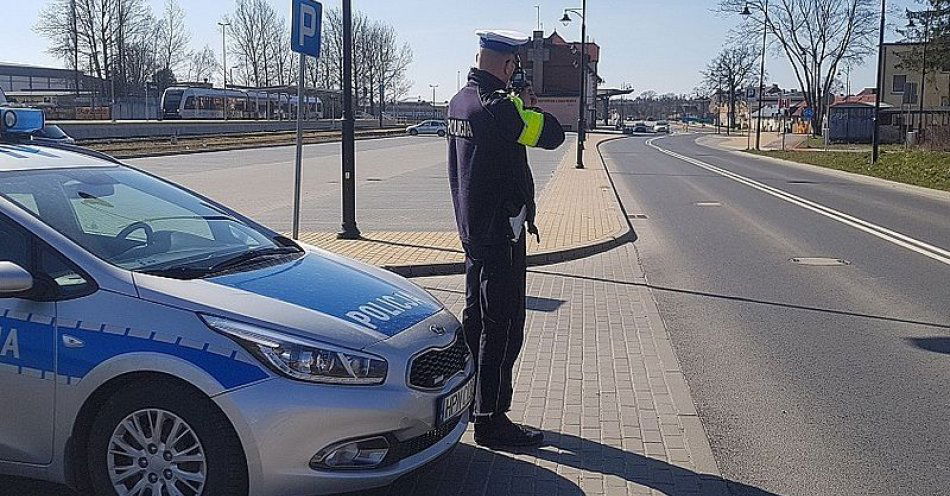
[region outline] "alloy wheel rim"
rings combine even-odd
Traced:
[[[180,417],[165,410],[152,408],[137,411],[124,418],[114,430],[108,445],[107,468],[112,485],[119,496],[201,496],[205,490],[207,475],[207,461],[202,443],[192,428]]]

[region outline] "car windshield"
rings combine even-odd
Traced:
[[[232,268],[231,261],[246,261],[249,254],[271,255],[301,251],[292,242],[274,233],[242,221],[231,212],[206,201],[170,184],[133,169],[123,167],[107,168],[98,167],[5,172],[0,174],[0,195],[25,209],[99,258],[127,270],[190,278],[203,276],[225,267]]]

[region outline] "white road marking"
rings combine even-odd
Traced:
[[[653,143],[666,137],[659,137],[648,140],[646,144],[660,152],[753,188],[785,201],[796,205],[857,229],[894,244],[923,255],[950,266],[950,251],[941,248],[916,239],[898,232],[861,219],[779,189],[696,159],[667,150]]]

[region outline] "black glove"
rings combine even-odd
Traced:
[[[534,235],[536,238],[538,245],[541,242],[539,232],[537,226],[532,222],[528,222],[527,225],[527,232]]]

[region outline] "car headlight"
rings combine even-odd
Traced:
[[[200,315],[203,321],[212,329],[237,341],[265,364],[281,374],[294,379],[316,383],[360,385],[375,385],[384,383],[388,369],[388,363],[382,358],[326,344],[299,338],[258,326],[214,316]]]

